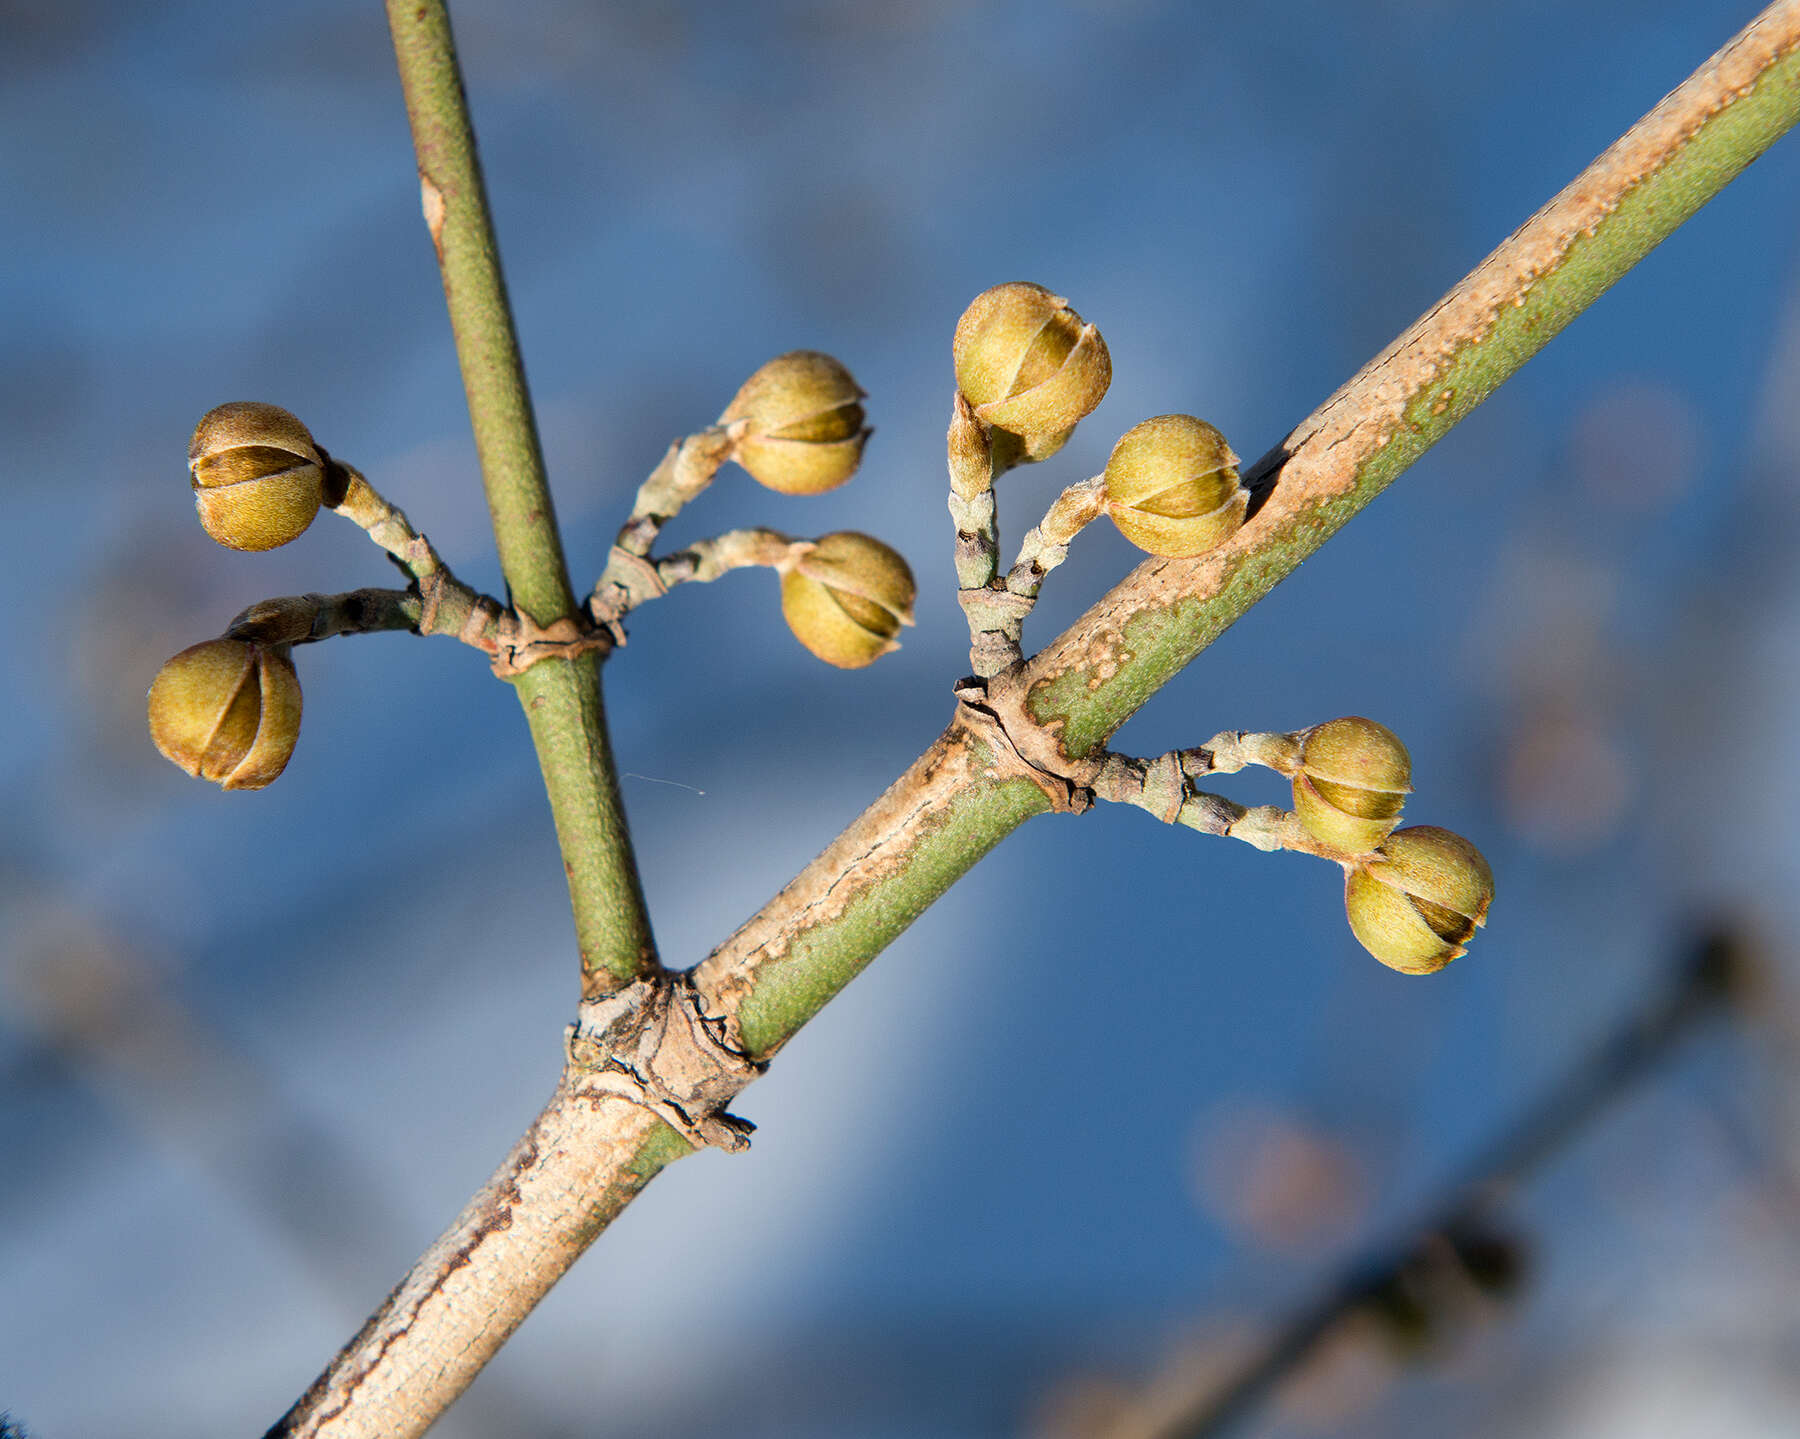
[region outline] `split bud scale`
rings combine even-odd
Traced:
[[[732,457],[761,484],[784,494],[815,494],[837,487],[853,476],[870,433],[860,401],[866,397],[846,368],[830,355],[802,349],[781,355],[761,366],[743,385],[719,419],[722,425],[742,424]]]
[[[260,551],[284,545],[306,531],[322,504],[324,480],[324,460],[305,426],[292,414],[274,405],[257,402],[235,402],[216,407],[200,420],[189,446],[189,462],[197,510],[202,526],[217,543],[239,550]]]
[[[1236,456],[1217,427],[1195,417],[1177,414],[1154,417],[1134,426],[1115,444],[1104,473],[1108,514],[1124,536],[1139,548],[1153,555],[1175,558],[1194,557],[1219,546],[1243,525],[1249,494],[1241,484]]]
[[[188,774],[217,783],[224,789],[261,789],[278,778],[292,754],[300,728],[302,700],[297,674],[284,648],[269,648],[241,640],[220,638],[190,647],[163,664],[149,689],[147,705],[150,735],[161,753]]]
[[[1302,733],[1292,784],[1295,814],[1314,838],[1349,855],[1371,852],[1395,829],[1410,788],[1410,757],[1402,741],[1386,727],[1359,715],[1331,720]]]
[[[1453,832],[1433,826],[1416,826],[1394,832],[1374,856],[1348,869],[1345,893],[1346,914],[1357,940],[1382,963],[1405,974],[1433,973],[1464,954],[1476,928],[1484,925],[1495,891],[1492,869],[1472,843]]]
[[[958,387],[984,423],[1012,437],[1011,444],[996,447],[1008,463],[1042,460],[1060,449],[1077,423],[1099,405],[1111,382],[1111,357],[1097,329],[1069,307],[1067,300],[1032,282],[1014,282],[993,287],[976,297],[957,322],[952,347]]]
[[[903,557],[881,541],[857,532],[837,532],[824,536],[811,546],[795,546],[795,556],[784,566],[781,583],[782,612],[795,637],[817,657],[839,668],[861,668],[899,646],[895,637],[902,626],[913,624],[912,607],[916,592],[915,580]]]

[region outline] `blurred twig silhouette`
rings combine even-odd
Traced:
[[[1756,964],[1742,935],[1726,924],[1705,929],[1686,949],[1664,991],[1592,1050],[1467,1166],[1422,1217],[1348,1267],[1222,1380],[1215,1368],[1183,1380],[1165,1375],[1088,1432],[1089,1439],[1218,1439],[1247,1418],[1314,1355],[1322,1343],[1353,1319],[1371,1320],[1402,1354],[1417,1354],[1439,1346],[1479,1313],[1482,1296],[1502,1297],[1521,1282],[1528,1259],[1527,1249],[1499,1212],[1507,1196],[1537,1167],[1563,1149],[1613,1101],[1655,1070],[1705,1020],[1721,1014],[1755,982]]]

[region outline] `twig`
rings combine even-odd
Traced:
[[[239,614],[227,628],[226,637],[256,641],[268,645],[309,643],[340,635],[400,630],[426,635],[450,635],[490,655],[520,637],[519,617],[458,580],[426,537],[414,530],[404,513],[380,495],[357,469],[328,457],[327,503],[337,513],[361,527],[414,583],[405,591],[371,588],[333,595],[310,594],[262,600]]]
[[[1026,532],[1018,556],[1003,580],[996,577],[997,539],[992,490],[983,493],[984,505],[963,504],[953,492],[951,499],[952,514],[959,517],[958,550],[959,582],[964,574],[988,576],[980,584],[963,587],[958,594],[971,634],[971,663],[977,677],[990,678],[1022,659],[1022,627],[1035,605],[1045,576],[1064,561],[1073,537],[1104,512],[1104,479],[1096,477],[1069,486],[1053,503],[1039,524]],[[971,542],[961,529],[962,517],[976,518],[986,518],[986,529]],[[979,549],[978,561],[965,564],[964,552]],[[967,405],[959,394],[959,406]]]
[[[1067,755],[1078,758],[1105,741],[1149,696],[1226,630],[1578,315],[1792,126],[1800,110],[1800,0],[1779,0],[1761,13],[1243,476],[1252,493],[1250,520],[1230,542],[1196,560],[1147,560],[1028,664],[1027,711],[1042,724],[1056,727]]]
[[[247,608],[231,621],[225,636],[272,646],[310,643],[337,636],[400,630],[426,635],[450,635],[492,656],[520,635],[518,616],[458,580],[428,540],[412,528],[404,513],[381,496],[357,469],[326,456],[325,504],[363,529],[413,582],[405,591],[371,588],[331,595],[313,593],[268,599]]]
[[[693,582],[708,583],[732,570],[747,567],[780,568],[793,552],[796,542],[785,534],[764,527],[730,531],[699,541],[659,559],[629,555],[615,546],[613,558],[589,602],[595,620],[613,626],[633,609],[679,585]]]
[[[309,594],[261,600],[236,616],[226,628],[225,637],[270,645],[312,643],[336,636],[400,630],[418,633],[423,605],[417,592],[367,588],[333,595]]]
[[[586,604],[598,622],[614,626],[631,608],[659,592],[648,556],[665,525],[710,485],[719,469],[731,455],[734,438],[733,427],[716,425],[674,442],[636,494],[632,511],[616,537],[609,559]]]
[[[1562,1149],[1609,1104],[1655,1069],[1700,1022],[1719,1013],[1741,982],[1745,962],[1735,935],[1721,931],[1707,934],[1682,961],[1668,990],[1594,1049],[1466,1168],[1422,1217],[1349,1268],[1283,1326],[1277,1335],[1224,1388],[1210,1381],[1184,1405],[1169,1402],[1165,1422],[1152,1428],[1132,1427],[1133,1439],[1215,1439],[1243,1419],[1307,1359],[1320,1340],[1348,1315],[1392,1295],[1407,1273],[1431,1265],[1447,1240],[1489,1231],[1491,1210],[1534,1169]]]
[[[1004,580],[1008,591],[1030,601],[1035,601],[1047,574],[1063,562],[1074,536],[1104,513],[1105,491],[1104,477],[1097,476],[1068,486],[1051,506],[1040,523],[1026,532],[1018,556]]]
[[[544,633],[583,622],[568,578],[510,310],[444,0],[388,0],[387,11],[417,155],[425,217],[439,261],[501,563],[515,609]],[[533,664],[514,679],[537,751],[568,879],[585,994],[608,993],[659,967],[606,729],[597,655],[590,651]]]
[[[1244,806],[1220,795],[1194,790],[1188,782],[1190,772],[1213,772],[1213,752],[1203,749],[1168,752],[1151,760],[1107,752],[1090,784],[1097,798],[1142,809],[1166,823],[1180,824],[1201,833],[1237,839],[1265,852],[1281,850],[1303,853],[1341,863],[1352,858],[1314,837],[1292,812],[1272,805]],[[1255,736],[1285,740],[1290,736]]]
[[[1066,754],[1087,755],[1166,681],[1631,265],[1785,131],[1800,113],[1800,1],[1779,0],[1652,112],[1257,467],[1263,510],[1224,548],[1196,561],[1147,563],[1025,668],[1021,697]],[[629,1100],[596,1100],[567,1076],[512,1155],[272,1435],[415,1436],[454,1399],[541,1295],[656,1171],[688,1148],[669,1127]],[[892,939],[1008,832],[1057,804],[1058,785],[1019,758],[1011,736],[965,710],[938,741],[802,873],[693,972],[698,1001],[730,1046],[757,1061],[773,1055]]]
[[[413,529],[405,513],[380,494],[359,470],[334,458],[327,458],[327,501],[334,512],[356,524],[420,587],[449,571],[430,540]]]
[[[993,485],[1000,472],[987,428],[977,419],[968,398],[956,392],[946,442],[950,487],[948,506],[955,528],[954,561],[961,604],[965,611],[970,637],[970,662],[974,675],[985,679],[1001,672],[1020,657],[1016,642],[1009,641],[994,614],[998,606],[1017,612],[1019,626],[1030,605],[1009,597],[997,582],[999,546],[997,508]]]

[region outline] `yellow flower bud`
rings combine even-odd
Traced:
[[[1084,322],[1064,298],[1032,283],[1014,282],[989,288],[974,300],[959,319],[953,338],[953,356],[958,386],[982,421],[1013,440],[996,446],[997,464],[1044,459],[1061,447],[1076,424],[1100,403],[1112,379],[1110,355],[1096,327]]]
[[[1410,757],[1402,741],[1384,726],[1358,715],[1322,723],[1301,735],[1297,772],[1293,776],[1294,811],[1307,830],[1323,843],[1350,855],[1371,852],[1396,828],[1410,787]]]
[[[839,668],[860,668],[898,647],[895,637],[902,625],[913,624],[914,578],[903,557],[880,541],[858,532],[838,532],[824,536],[810,548],[800,547],[782,574],[781,595],[784,618],[799,641],[819,658]]]
[[[1467,942],[1485,921],[1494,896],[1494,879],[1486,860],[1467,839],[1435,826],[1416,826],[1394,832],[1372,858],[1349,869],[1344,893],[1348,920],[1358,941],[1383,964],[1407,974],[1433,973],[1465,953]]]
[[[148,693],[148,720],[151,737],[161,753],[188,774],[215,782],[225,789],[261,789],[278,777],[291,757],[301,724],[302,696],[295,668],[283,649],[270,649],[240,640],[221,638],[190,647],[163,664]]]
[[[322,504],[324,469],[322,457],[305,426],[295,416],[277,406],[256,402],[237,402],[218,406],[201,419],[189,444],[189,463],[199,518],[207,533],[219,543],[238,550],[257,551],[275,548],[297,538],[309,526]]]
[[[1216,427],[1189,415],[1165,415],[1144,421],[1127,432],[1114,447],[1104,472],[1108,514],[1127,540],[1149,553],[1166,557],[1193,557],[1219,546],[1242,526],[1249,495],[1240,482],[1236,456]]]
[[[871,430],[864,425],[863,393],[847,370],[831,355],[804,350],[786,353],[766,363],[747,380],[720,418],[721,425],[743,422],[744,428],[734,447],[733,458],[762,485],[785,494],[814,494],[834,488],[853,476]]]

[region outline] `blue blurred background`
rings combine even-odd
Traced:
[[[737,1107],[761,1126],[750,1154],[680,1163],[598,1243],[440,1428],[445,1435],[1122,1435],[1155,1394],[1217,1374],[1372,1237],[1420,1209],[1480,1146],[1657,989],[1700,915],[1761,937],[1770,983],[1562,1147],[1507,1207],[1533,1279],[1414,1365],[1353,1326],[1250,1427],[1261,1434],[1755,1436],[1796,1432],[1800,1202],[1789,954],[1800,818],[1792,735],[1800,715],[1800,141],[1755,165],[1153,702],[1116,742],[1136,754],[1366,712],[1405,736],[1419,788],[1408,815],[1474,836],[1495,864],[1500,901],[1470,956],[1431,980],[1392,975],[1355,946],[1329,868],[1161,828],[1137,811],[1033,822],[981,865],[818,1019]],[[301,650],[306,730],[285,778],[264,794],[224,795],[181,777],[145,738],[142,696],[158,664],[263,596],[392,582],[366,538],[327,515],[288,549],[253,557],[214,548],[193,523],[183,459],[193,421],[226,399],[280,402],[394,499],[477,587],[500,587],[380,7],[17,0],[0,8],[0,427],[5,454],[0,596],[16,635],[0,684],[0,1153],[0,1400],[47,1438],[261,1433],[487,1175],[553,1084],[576,984],[565,887],[516,701],[458,646],[384,635]],[[1751,17],[1745,0],[1383,0],[1261,8],[1143,0],[615,5],[485,0],[456,7],[459,37],[571,562],[591,580],[638,483],[672,437],[708,423],[761,360],[796,346],[835,352],[865,385],[877,433],[857,482],[824,498],[781,500],[732,470],[671,531],[868,529],[902,549],[920,576],[919,624],[901,653],[862,673],[827,672],[786,635],[767,575],[680,591],[638,615],[607,676],[614,737],[664,957],[692,964],[770,895],[938,733],[966,658],[942,495],[950,327],[978,290],[1025,277],[1066,293],[1112,347],[1113,392],[1060,457],[1003,484],[1005,547],[1140,417],[1194,410],[1259,455]],[[1051,581],[1027,641],[1053,635],[1135,562],[1109,526],[1093,529]],[[1249,774],[1221,786],[1248,803],[1281,798]]]

